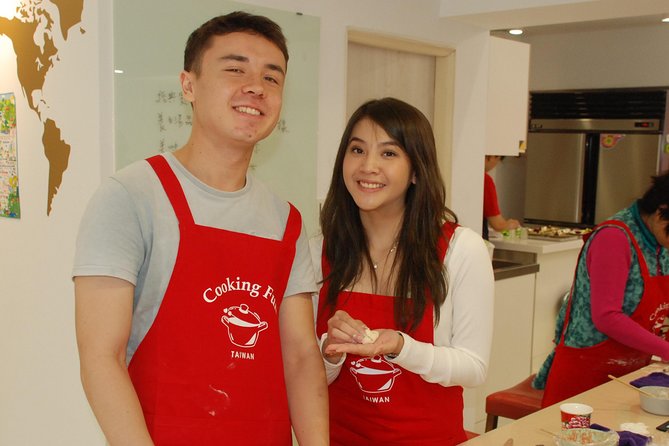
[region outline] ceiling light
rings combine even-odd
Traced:
[[[667,23],[669,23],[669,17],[666,17],[662,19],[662,22]]]
[[[523,34],[523,30],[521,29],[510,29],[508,32],[509,34],[514,35],[521,35]]]

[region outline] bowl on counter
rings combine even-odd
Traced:
[[[644,386],[639,389],[643,392],[639,392],[641,408],[647,412],[658,415],[669,415],[669,387],[655,386]],[[653,396],[646,395],[648,394]]]

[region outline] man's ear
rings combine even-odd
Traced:
[[[194,91],[193,78],[195,75],[194,73],[186,71],[182,71],[180,74],[180,81],[184,100],[192,103],[194,100]]]

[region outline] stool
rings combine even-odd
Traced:
[[[543,396],[543,390],[537,390],[530,386],[536,374],[533,374],[515,386],[491,394],[486,397],[486,411],[487,415],[485,432],[487,432],[497,427],[498,421],[498,417],[502,417],[515,420],[540,410]]]

